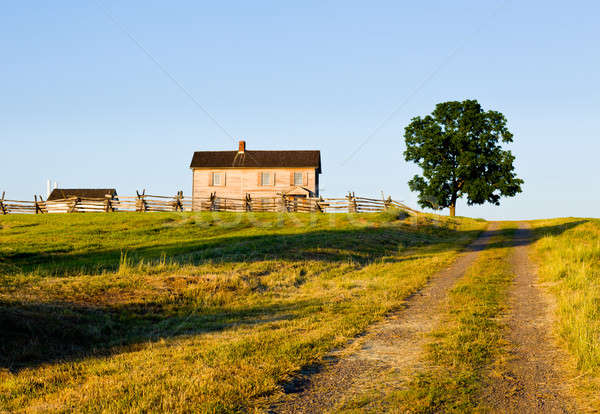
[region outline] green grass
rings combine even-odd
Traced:
[[[573,358],[575,382],[578,386],[580,399],[584,405],[597,408],[600,404],[600,220],[586,219],[555,219],[531,222],[538,239],[535,245],[535,258],[539,264],[540,279],[556,300],[557,333]]]
[[[426,368],[414,376],[403,389],[396,391],[388,391],[386,395],[373,395],[375,405],[379,406],[379,412],[390,411],[408,413],[431,413],[435,412],[452,413],[472,412],[484,409],[481,399],[483,388],[483,381],[491,364],[504,352],[503,327],[498,318],[502,312],[506,310],[506,301],[510,284],[514,276],[509,262],[510,248],[510,239],[515,229],[505,224],[504,229],[492,239],[491,247],[483,251],[465,274],[450,291],[443,322],[433,332],[425,354]],[[351,402],[346,411],[352,412],[356,402]]]
[[[4,216],[0,220],[0,411],[49,412],[190,412],[229,412],[259,409],[301,368],[318,361],[329,352],[397,308],[434,273],[453,261],[463,246],[477,235],[486,223],[467,219],[443,219],[427,216],[417,228],[410,220],[398,220],[398,212],[379,214],[343,215],[189,213],[139,214],[134,213],[25,216]]]

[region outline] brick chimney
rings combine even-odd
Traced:
[[[245,151],[246,142],[244,140],[240,140],[239,142],[239,146],[238,153],[244,153]]]

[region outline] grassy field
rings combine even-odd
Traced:
[[[401,306],[406,297],[425,284],[430,276],[453,261],[461,248],[479,233],[486,223],[468,219],[430,219],[417,227],[410,219],[401,219],[396,211],[380,214],[344,215],[188,213],[141,214],[135,213],[0,217],[0,411],[49,412],[128,412],[132,411],[175,412],[228,412],[259,409],[299,370],[320,360],[328,351],[363,331],[366,327]]]
[[[584,406],[599,408],[600,404],[600,220],[568,219],[555,219],[553,220],[541,220],[532,222],[538,239],[535,245],[534,255],[539,267],[541,281],[556,300],[557,332],[563,343],[573,357],[573,369],[580,399]]]

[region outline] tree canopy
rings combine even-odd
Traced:
[[[513,142],[513,134],[506,128],[506,119],[502,113],[495,111],[484,111],[476,100],[466,100],[462,102],[454,101],[439,103],[431,114],[424,117],[415,117],[405,129],[406,150],[404,154],[406,161],[412,161],[422,168],[422,175],[415,175],[408,183],[411,190],[419,193],[418,202],[421,207],[438,209],[450,207],[450,215],[455,216],[456,201],[466,195],[468,205],[488,203],[499,205],[501,196],[514,196],[522,191],[521,186],[525,181],[516,177],[513,163],[515,158],[510,151],[502,148],[500,144]]]

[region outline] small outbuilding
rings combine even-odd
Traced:
[[[47,213],[94,212],[106,211],[106,207],[114,201],[118,200],[116,189],[112,188],[98,189],[73,189],[55,188],[48,197],[46,203]]]

